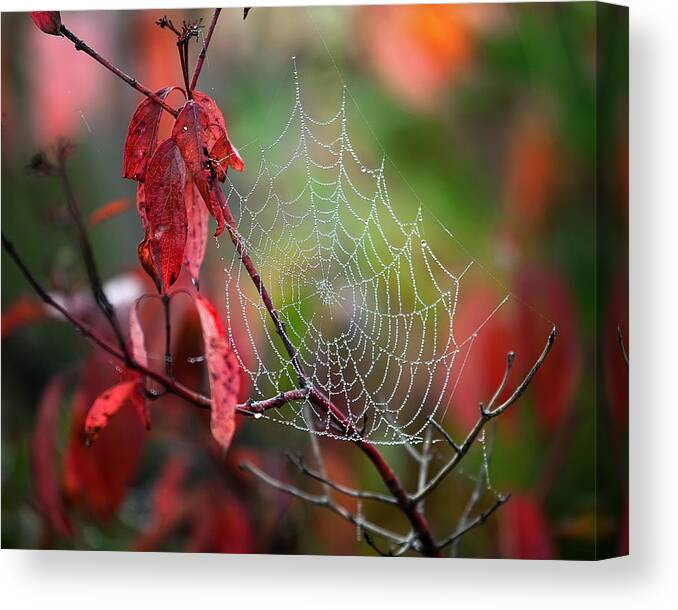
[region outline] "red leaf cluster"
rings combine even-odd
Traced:
[[[85,431],[88,445],[97,438],[100,431],[107,426],[109,419],[118,412],[123,405],[128,402],[133,406],[142,424],[146,429],[150,429],[150,420],[143,392],[143,388],[140,375],[131,371],[127,373],[127,380],[108,389],[98,396],[88,412],[85,422]]]
[[[145,432],[138,422],[139,418],[130,404],[121,404],[115,415],[107,420],[105,433],[100,435],[96,442],[89,447],[86,446],[85,424],[91,403],[114,378],[107,360],[93,352],[89,357],[80,386],[74,400],[64,467],[64,490],[70,504],[91,516],[100,519],[109,518],[118,510],[124,500],[130,484],[136,474],[144,446]]]
[[[123,154],[123,176],[138,182],[137,206],[145,236],[138,248],[139,259],[143,267],[155,282],[159,292],[166,292],[178,279],[182,266],[186,268],[196,285],[205,251],[208,227],[208,212],[218,221],[215,235],[221,234],[225,227],[224,216],[216,190],[216,180],[224,181],[229,166],[240,172],[244,169],[244,163],[229,139],[225,120],[215,101],[204,93],[193,91],[179,112],[172,129],[171,137],[158,145],[158,133],[163,109],[154,99],[146,99],[138,106],[129,125]],[[163,102],[177,87],[167,87],[155,93]]]
[[[245,553],[254,551],[254,534],[248,513],[242,503],[222,485],[204,482],[191,486],[187,484],[188,464],[184,457],[172,457],[165,465],[156,483],[152,496],[152,512],[149,524],[134,545],[135,550],[148,551],[161,549],[170,537],[180,531],[186,534],[185,549],[190,552]]]

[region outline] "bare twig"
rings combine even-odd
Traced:
[[[287,452],[287,456],[290,461],[302,474],[320,482],[345,495],[360,499],[377,501],[392,505],[397,505],[397,501],[392,497],[374,492],[353,489],[335,482],[326,477],[308,468],[300,457],[296,457]]]
[[[461,450],[459,446],[452,438],[448,432],[431,416],[428,421],[433,426],[442,434],[445,439],[455,452],[457,455]]]
[[[242,409],[238,410],[239,414],[256,417],[263,414],[269,410],[279,408],[290,402],[307,399],[309,394],[308,389],[295,389],[280,393],[280,394],[274,397],[256,402],[252,401],[247,402]]]
[[[617,329],[617,335],[619,344],[624,361],[628,369],[629,366],[629,360],[627,352],[625,347],[623,335],[621,327],[621,324],[618,324]]]
[[[507,399],[500,405],[494,408],[494,404],[505,387],[509,371],[513,363],[514,357],[512,351],[507,357],[507,368],[499,387],[486,407],[481,402],[480,409],[480,416],[455,455],[444,465],[425,487],[412,497],[412,502],[417,503],[436,488],[459,463],[468,452],[487,422],[503,413],[524,393],[532,379],[549,354],[555,340],[557,332],[554,326],[547,339],[546,344],[541,354],[521,383]]]
[[[491,507],[481,513],[476,517],[454,533],[441,541],[439,544],[439,550],[443,550],[447,546],[457,541],[469,532],[483,523],[498,509],[510,499],[510,494],[502,496],[498,496],[496,500]]]
[[[383,551],[376,543],[372,538],[368,531],[361,527],[363,536],[367,544],[379,555],[383,557],[392,557],[393,553],[391,550],[387,551]]]

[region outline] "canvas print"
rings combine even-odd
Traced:
[[[2,544],[3,548],[138,551],[595,560],[628,554],[628,13],[626,8],[596,2],[575,2],[4,13],[2,17]]]

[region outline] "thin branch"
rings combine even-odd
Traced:
[[[510,351],[507,355],[507,363],[504,375],[495,393],[490,400],[487,407],[488,409],[492,409],[494,405],[506,387],[515,358],[515,353]]]
[[[400,548],[392,552],[392,556],[396,557],[401,556],[411,548],[415,546],[417,542],[416,536],[414,532],[411,532],[406,542],[402,544]]]
[[[459,454],[461,450],[459,446],[452,438],[448,432],[431,416],[430,416],[428,420],[430,425],[434,426],[442,435],[455,452],[457,454]]]
[[[12,242],[2,233],[2,244],[9,255],[17,265],[19,269],[40,298],[49,306],[57,310],[84,336],[90,339],[102,349],[115,357],[124,361],[124,356],[113,347],[105,340],[99,336],[83,323],[69,313],[67,309],[52,297],[40,284],[32,274],[18,254]]]
[[[495,417],[501,414],[519,399],[526,390],[536,373],[543,363],[548,355],[555,341],[557,334],[557,330],[554,325],[547,339],[546,345],[541,354],[531,369],[521,383],[507,400],[499,406],[493,409],[487,409],[487,415],[491,418]]]
[[[369,521],[362,519],[358,520],[356,516],[342,506],[335,503],[330,499],[326,497],[308,493],[292,485],[283,482],[269,475],[250,463],[242,463],[239,468],[255,476],[273,488],[302,500],[310,504],[324,508],[333,512],[352,524],[360,527],[367,531],[385,538],[397,544],[404,544],[409,539],[396,533],[381,527]]]
[[[353,489],[335,482],[325,476],[310,469],[306,465],[300,457],[296,457],[289,453],[286,454],[291,463],[298,469],[300,473],[326,485],[339,492],[345,495],[359,499],[379,501],[391,505],[398,505],[395,498],[374,492]]]
[[[271,409],[279,408],[290,402],[307,399],[309,394],[309,389],[296,389],[283,392],[276,396],[271,398],[255,402],[249,401],[243,405],[238,405],[237,412],[240,414],[255,417],[263,415],[267,411]]]
[[[178,115],[178,111],[168,105],[149,89],[141,84],[134,78],[128,75],[99,54],[71,31],[63,25],[60,28],[61,33],[73,43],[76,50],[84,52],[139,92],[153,100],[169,113],[176,118]]]
[[[220,8],[215,8],[213,13],[211,22],[204,40],[202,49],[199,55],[193,75],[190,85],[190,91],[194,90],[196,86],[205,60],[210,42],[220,14],[222,9]]]
[[[391,550],[387,551],[382,551],[376,543],[372,538],[368,531],[361,527],[362,533],[366,543],[379,555],[383,557],[393,557],[393,553]]]
[[[126,360],[130,359],[128,348],[116,312],[105,293],[94,255],[93,250],[81,212],[67,173],[66,164],[66,151],[63,144],[57,154],[57,173],[61,181],[65,195],[67,207],[77,230],[81,253],[84,261],[93,296],[97,305],[107,319],[116,337],[120,349]]]
[[[457,541],[469,532],[482,524],[498,509],[510,499],[510,494],[499,496],[490,508],[482,512],[476,517],[454,533],[441,541],[438,548],[442,550],[447,546]]]
[[[624,340],[621,327],[621,324],[618,324],[617,329],[617,335],[619,344],[622,354],[624,361],[628,369],[629,366],[629,360],[627,352],[624,344]]]
[[[412,502],[417,503],[428,494],[432,492],[458,464],[470,449],[487,422],[503,413],[524,393],[532,379],[549,354],[555,340],[557,332],[555,325],[547,338],[546,344],[541,354],[529,372],[507,400],[496,408],[492,408],[493,403],[501,392],[513,360],[509,355],[507,359],[507,369],[499,389],[492,398],[487,409],[481,402],[480,409],[480,417],[450,461],[440,469],[438,473],[433,477],[425,487],[412,497]]]

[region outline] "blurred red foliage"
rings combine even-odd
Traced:
[[[31,84],[32,123],[35,129],[36,141],[51,142],[57,139],[74,135],[94,122],[93,118],[105,102],[110,100],[111,87],[116,84],[114,79],[83,53],[78,53],[68,42],[43,35],[27,36],[29,61],[32,68],[28,74]],[[78,32],[105,56],[110,56],[112,45],[109,19],[103,19],[94,12],[86,13],[68,13],[68,27]],[[35,27],[29,22],[26,27]],[[92,121],[87,120],[92,114]]]
[[[471,65],[474,57],[476,32],[496,22],[497,11],[488,11],[473,5],[392,5],[394,6],[364,7],[357,14],[364,48],[375,69],[394,94],[407,105],[418,110],[430,110],[435,107],[448,87]]]
[[[559,160],[554,131],[550,121],[546,115],[535,110],[526,114],[518,120],[511,130],[504,173],[503,196],[509,218],[515,218],[520,223],[521,231],[530,231],[541,226],[546,214],[554,199],[557,183]]]
[[[529,392],[534,399],[537,421],[543,434],[550,434],[557,430],[566,414],[573,406],[581,374],[582,355],[581,334],[574,296],[565,278],[558,270],[540,266],[521,268],[515,279],[515,291],[521,300],[530,305],[517,308],[515,342],[517,351],[528,353],[543,344],[545,320],[539,316],[553,321],[558,330],[558,338],[547,360],[533,380]]]
[[[550,527],[541,504],[538,500],[528,495],[514,494],[499,513],[499,544],[501,556],[505,558],[522,559],[552,559],[556,556]]]

